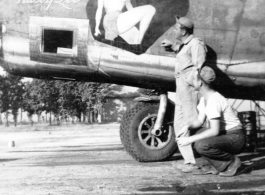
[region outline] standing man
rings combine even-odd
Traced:
[[[179,131],[181,130],[183,126],[187,125],[197,117],[197,111],[198,95],[194,88],[192,84],[191,74],[194,69],[200,69],[204,63],[206,58],[206,54],[207,50],[205,44],[199,39],[194,37],[193,32],[194,28],[194,24],[192,20],[186,17],[176,17],[176,23],[174,26],[174,31],[177,39],[183,43],[181,45],[177,45],[168,40],[162,41],[161,46],[171,49],[177,53],[176,58],[175,74],[176,82],[176,93],[174,125],[175,135],[177,139],[180,136],[189,137],[189,131],[185,132],[186,133],[180,135]],[[196,163],[191,144],[181,145],[177,142],[179,150],[182,155],[184,159],[184,165],[180,165],[176,168],[180,168],[184,172],[191,172],[197,168]]]

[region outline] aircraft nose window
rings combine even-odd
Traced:
[[[69,55],[73,54],[73,31],[59,30],[55,30],[45,29],[43,33],[43,52],[51,53],[64,54],[69,54]]]

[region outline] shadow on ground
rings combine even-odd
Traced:
[[[0,159],[0,163],[8,162],[20,160],[21,159]]]
[[[239,174],[247,173],[251,173],[251,171],[258,170],[264,170],[265,172],[265,148],[261,148],[263,149],[259,149],[255,152],[248,153],[244,153],[240,155],[240,158],[243,164],[243,165],[241,170],[239,170]]]
[[[216,194],[235,195],[242,195],[240,194],[249,195],[265,195],[264,189],[265,179],[257,179],[245,181],[234,180],[233,182],[229,181],[230,182],[221,182],[225,178],[220,178],[220,182],[208,183],[193,185],[186,185],[180,182],[174,184],[158,187],[154,186],[145,188],[138,189],[141,193],[138,194],[144,193],[146,195],[151,195],[155,193],[161,192],[160,195],[170,195],[174,194],[189,195],[212,195]],[[239,177],[244,174],[251,174],[252,170],[253,171],[261,170],[257,173],[265,175],[265,149],[260,149],[255,152],[248,153],[244,153],[239,156],[242,162],[242,166],[238,172]],[[171,157],[170,161],[179,160],[181,159],[181,156]],[[204,177],[203,175],[198,177]]]
[[[144,192],[145,195],[152,195],[155,193],[161,192],[160,195],[170,195],[174,194],[189,195],[212,195],[216,194],[235,195],[261,195],[265,194],[265,192],[264,192],[260,190],[255,191],[253,190],[246,190],[246,186],[249,189],[258,188],[264,185],[265,181],[265,179],[261,179],[261,180],[250,181],[244,182],[235,182],[213,183],[207,183],[196,185],[190,186],[186,186],[182,183],[180,183],[174,184],[168,187],[151,187],[139,189],[140,192]]]
[[[105,147],[101,147],[100,145],[89,145],[71,146],[61,146],[59,150],[30,150],[14,151],[10,151],[10,153],[52,153],[50,152],[56,153],[60,153],[77,152],[94,152],[111,151],[121,151],[125,149],[122,147],[124,146],[116,144],[118,145],[101,145]],[[89,147],[93,146],[92,147],[92,148]],[[96,147],[98,148],[95,148]]]

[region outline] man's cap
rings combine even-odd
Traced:
[[[186,17],[183,17],[175,16],[176,18],[176,23],[178,23],[183,26],[187,28],[192,29],[194,28],[194,24],[192,20]]]
[[[200,74],[200,76],[203,81],[208,84],[210,84],[215,81],[216,77],[216,75],[214,71],[211,67],[207,66],[205,66],[201,69]]]

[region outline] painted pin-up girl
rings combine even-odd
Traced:
[[[101,33],[99,29],[100,23],[102,17],[103,9],[104,7],[106,14],[103,20],[103,24],[105,31],[105,39],[110,40],[114,40],[118,36],[122,37],[128,44],[141,44],[144,36],[147,30],[156,11],[154,7],[150,5],[146,5],[137,7],[133,7],[130,0],[98,0],[98,5],[96,13],[96,17],[95,36],[97,36]],[[126,12],[121,12],[124,7],[128,8]],[[139,30],[134,26],[139,23]]]

